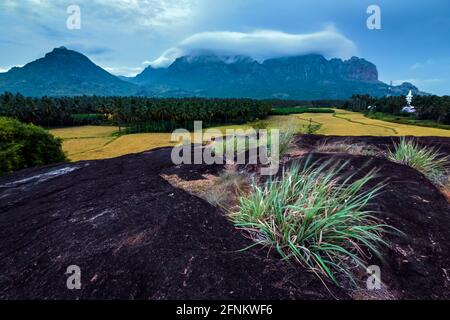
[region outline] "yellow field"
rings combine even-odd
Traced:
[[[52,134],[63,139],[68,139],[89,138],[98,138],[105,137],[110,138],[114,133],[118,131],[118,127],[106,126],[84,126],[80,127],[72,127],[68,128],[56,129],[51,130]]]
[[[303,119],[311,119],[322,124],[322,126],[316,134],[330,135],[353,136],[437,136],[450,137],[450,130],[407,125],[388,122],[366,118],[363,114],[359,113],[342,110],[336,110],[336,114],[308,114],[294,115]]]
[[[167,133],[152,133],[117,136],[113,134],[119,131],[117,127],[103,126],[85,126],[81,127],[77,127],[49,130],[52,134],[63,139],[63,148],[71,161],[88,160],[112,158],[128,154],[142,152],[160,147],[173,145],[170,141],[171,134]]]
[[[336,110],[336,114],[305,114],[285,116],[274,116],[264,120],[244,125],[222,126],[217,128],[224,134],[227,129],[248,129],[252,127],[259,128],[281,128],[294,127],[298,133],[303,131],[311,119],[314,124],[321,123],[321,127],[317,134],[330,135],[355,136],[439,136],[450,137],[450,130],[438,129],[392,123],[366,118],[363,114],[340,110]],[[117,136],[113,134],[119,131],[117,127],[97,126],[78,127],[50,130],[51,133],[63,139],[63,149],[72,161],[101,159],[118,157],[126,154],[137,153],[161,147],[175,145],[170,139],[171,133],[149,133]]]

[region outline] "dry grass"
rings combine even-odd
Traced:
[[[195,180],[183,180],[177,175],[162,175],[163,178],[175,187],[183,190],[191,194],[199,197],[207,201],[214,206],[228,210],[235,207],[239,204],[239,199],[242,194],[247,192],[250,187],[251,182],[248,176],[237,171],[236,166],[228,164],[219,176],[209,175],[204,175],[203,179]]]
[[[335,110],[337,114],[304,114],[295,116],[300,118],[304,121],[311,119],[322,124],[322,126],[317,132],[316,134],[346,136],[437,136],[450,137],[450,130],[431,128],[393,123],[372,119],[366,118],[363,114],[344,110]]]
[[[210,190],[206,194],[206,200],[213,205],[223,208],[227,210],[236,206],[239,204],[239,199],[241,195],[247,192],[250,187],[251,183],[249,177],[244,174],[237,171],[236,166],[232,165],[227,165],[225,169],[219,176]]]
[[[199,197],[206,200],[208,194],[215,183],[217,177],[210,175],[203,176],[203,179],[195,180],[191,180],[189,181],[181,179],[178,175],[175,174],[171,175],[162,175],[161,177],[171,184],[171,185],[175,187],[183,190],[191,194]]]
[[[375,156],[381,154],[381,150],[373,146],[367,145],[363,143],[358,143],[354,144],[347,142],[343,141],[341,142],[325,142],[317,146],[316,151],[324,153],[344,153],[354,155],[360,155]]]
[[[176,144],[170,142],[171,135],[167,133],[148,133],[144,134],[137,134],[121,136],[101,148],[87,152],[83,156],[92,159],[99,159],[119,157],[123,155],[142,152],[157,148],[170,146],[174,146]]]
[[[118,127],[100,126],[83,126],[81,127],[75,127],[50,130],[52,134],[63,139],[63,149],[67,154],[71,161],[90,160],[102,159],[118,157],[123,155],[142,152],[156,148],[176,145],[170,142],[171,134],[167,133],[152,133],[117,136],[113,135],[118,132]]]
[[[83,126],[79,127],[71,127],[67,128],[55,129],[49,130],[52,134],[63,139],[71,139],[88,138],[111,137],[115,133],[119,131],[117,127],[109,126]]]

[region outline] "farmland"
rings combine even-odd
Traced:
[[[305,120],[308,119],[312,119],[322,125],[320,129],[315,133],[326,135],[351,136],[433,136],[450,137],[450,130],[441,129],[401,124],[372,119],[366,117],[361,113],[354,112],[343,110],[336,110],[336,114],[304,114],[296,116]]]
[[[245,125],[222,126],[216,128],[224,132],[229,128],[235,129],[260,128],[284,128],[292,125],[298,133],[305,132],[310,124],[320,127],[315,133],[325,135],[350,136],[435,136],[450,137],[450,130],[423,127],[400,124],[370,119],[359,113],[341,110],[335,110],[336,114],[326,113],[308,113],[285,116],[272,116],[267,119],[249,123]],[[125,154],[136,153],[160,147],[175,145],[170,140],[170,133],[145,133],[117,136],[118,128],[113,126],[83,126],[50,130],[52,134],[63,139],[63,147],[68,156],[72,161],[100,159],[117,157]]]

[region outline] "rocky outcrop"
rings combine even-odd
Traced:
[[[386,84],[378,80],[378,72],[376,66],[372,63],[360,58],[354,57],[348,60],[334,59],[328,60],[320,55],[313,54],[309,55],[278,58],[259,62],[245,56],[233,57],[220,57],[211,55],[180,57],[169,68],[157,69],[149,67],[131,81],[145,87],[143,94],[158,96],[184,96],[269,98],[280,97],[292,99],[345,99],[350,97],[354,94],[369,94],[375,96],[383,96],[389,94],[401,95],[407,93],[413,87],[407,86],[391,88]]]

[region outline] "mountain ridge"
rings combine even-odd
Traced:
[[[124,77],[112,75],[91,61],[87,56],[61,46],[48,53],[44,57],[29,63],[22,67],[15,67],[5,73],[0,73],[0,92],[20,93],[27,96],[65,96],[90,95],[172,97],[194,97],[242,98],[269,99],[273,98],[306,100],[323,99],[345,99],[354,94],[369,94],[373,96],[396,95],[406,94],[411,89],[416,95],[421,93],[418,88],[409,83],[391,87],[378,79],[378,71],[376,65],[364,59],[356,57],[345,60],[334,58],[329,60],[318,54],[312,54],[300,56],[289,56],[258,61],[244,55],[222,57],[210,54],[180,57],[166,68],[154,68],[150,66],[134,77]]]

